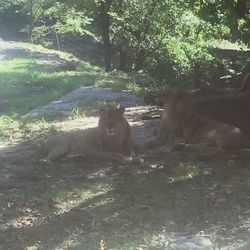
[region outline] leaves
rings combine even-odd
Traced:
[[[24,37],[32,31],[32,40],[36,43],[41,43],[47,45],[53,45],[56,36],[60,34],[71,39],[83,37],[96,42],[104,46],[105,65],[110,64],[106,68],[111,69],[110,65],[124,71],[141,70],[154,76],[160,81],[169,76],[174,79],[178,76],[195,72],[194,65],[201,64],[203,71],[203,77],[208,74],[209,66],[213,59],[206,48],[216,40],[240,39],[249,43],[250,33],[250,25],[249,5],[243,6],[246,1],[242,0],[227,1],[223,0],[191,0],[187,1],[163,0],[75,0],[63,0],[59,1],[51,0],[32,0],[32,11],[30,11],[30,0],[7,0],[0,2],[0,26],[3,38],[8,37]],[[95,54],[93,59],[100,63],[99,56]],[[29,13],[34,13],[31,19]],[[244,8],[239,8],[241,3]]]

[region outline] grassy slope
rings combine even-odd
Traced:
[[[83,86],[98,85],[106,85],[108,81],[111,86],[125,78],[126,80],[126,76],[117,75],[115,78],[107,74],[97,67],[93,67],[83,62],[79,67],[77,71],[68,71],[56,65],[43,64],[43,65],[38,64],[35,59],[27,58],[18,58],[16,59],[3,59],[0,63],[0,86],[1,90],[0,95],[1,99],[7,100],[8,106],[5,111],[5,113],[13,112],[21,115],[38,106],[43,105],[75,89]]]
[[[106,73],[100,68],[85,62],[78,61],[75,71],[70,70],[70,63],[63,66],[42,61],[26,55],[27,56],[19,56],[15,58],[1,58],[0,63],[0,138],[8,139],[10,129],[18,129],[22,124],[20,117],[32,109],[45,104],[77,88],[85,86],[107,86],[111,87],[115,90],[120,90],[130,91],[134,93],[139,93],[143,90],[135,83],[139,76],[128,77],[125,73],[117,72]],[[70,59],[69,54],[44,49],[40,46],[31,46],[23,43],[22,46],[26,47],[37,53],[42,52],[45,56],[54,53],[64,59]],[[73,110],[74,115],[78,116],[78,112]],[[95,104],[93,102],[91,106]]]

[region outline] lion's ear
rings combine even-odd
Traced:
[[[123,106],[121,106],[118,108],[119,112],[123,114],[125,111],[125,107]]]

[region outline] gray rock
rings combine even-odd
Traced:
[[[83,87],[73,91],[46,105],[32,110],[30,112],[23,116],[23,118],[39,118],[43,116],[48,117],[56,115],[64,117],[70,115],[70,113],[74,108],[78,108],[82,106],[87,106],[90,100],[101,100],[118,101],[122,105],[126,107],[135,106],[142,103],[142,100],[138,97],[135,96],[135,95],[123,92],[113,92],[111,88],[87,87]]]
[[[167,250],[212,250],[213,248],[212,243],[208,238],[197,236],[170,236],[172,237],[168,237],[168,239]]]

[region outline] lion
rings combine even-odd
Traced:
[[[181,145],[187,149],[197,149],[216,148],[216,151],[224,151],[234,149],[246,148],[250,147],[250,141],[241,130],[237,127],[204,117],[195,113],[193,109],[192,95],[188,92],[181,90],[174,90],[170,91],[167,91],[156,98],[164,105],[164,110],[167,114],[167,117],[165,121],[165,128],[168,132],[168,143],[176,146]]]
[[[124,115],[125,109],[123,106],[118,108],[110,105],[108,105],[99,109],[100,118],[97,127],[79,131],[67,132],[54,136],[47,141],[43,146],[47,154],[45,160],[52,161],[74,154],[81,154],[105,160],[126,161],[132,161],[134,154],[134,144],[132,139],[130,126]]]
[[[179,135],[181,134],[181,130],[182,130],[179,124],[183,124],[182,123],[183,116],[181,115],[182,111],[181,104],[176,105],[176,98],[178,98],[178,95],[174,95],[168,94],[170,93],[166,91],[161,94],[155,95],[155,102],[159,105],[163,107],[163,110],[161,116],[159,128],[157,132],[157,134],[153,140],[149,141],[146,145],[147,148],[158,147],[165,145],[167,143],[173,143],[173,139],[175,139],[175,144],[178,140],[178,137],[181,140]],[[179,115],[178,117],[176,114],[177,112]]]

